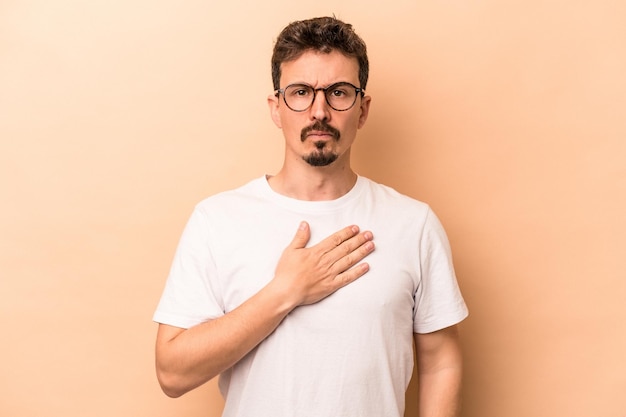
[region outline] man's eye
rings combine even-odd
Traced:
[[[341,89],[336,89],[331,92],[332,96],[337,97],[342,97],[346,95],[346,91]]]
[[[306,96],[310,94],[310,91],[307,89],[302,88],[300,89],[296,89],[293,91],[293,95],[298,96]]]

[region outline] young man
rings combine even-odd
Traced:
[[[318,18],[289,24],[281,33],[273,50],[272,73],[276,93],[268,98],[271,117],[286,138],[284,165],[276,175],[258,178],[240,188],[215,195],[197,205],[182,236],[163,296],[153,319],[160,323],[156,345],[157,376],[166,395],[177,397],[220,374],[219,386],[226,399],[224,417],[400,417],[404,415],[406,389],[413,370],[413,342],[417,350],[421,417],[448,417],[457,415],[461,370],[461,357],[456,326],[468,313],[455,278],[447,239],[441,225],[428,206],[356,174],[350,167],[350,151],[358,130],[367,120],[371,98],[365,94],[368,66],[365,44],[348,25],[334,18]]]

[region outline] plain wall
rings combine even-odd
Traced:
[[[0,3],[0,323],[1,336],[0,415],[13,417],[48,416],[219,416],[222,404],[214,381],[176,401],[164,397],[155,379],[153,346],[156,326],[151,320],[180,234],[194,204],[207,196],[280,169],[283,137],[270,120],[265,98],[272,92],[269,60],[274,39],[282,27],[292,20],[333,14],[352,23],[368,44],[372,67],[368,91],[373,98],[370,117],[352,152],[357,172],[431,204],[446,227],[452,244],[459,281],[472,313],[461,327],[465,358],[464,417],[626,416],[626,332],[626,249],[626,3],[607,0],[570,2],[516,1],[435,2],[429,1],[318,1],[311,5],[297,2],[6,0]],[[409,395],[407,416],[417,417],[414,382]]]

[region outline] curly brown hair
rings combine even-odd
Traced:
[[[298,59],[304,52],[312,50],[324,53],[329,53],[333,51],[338,51],[347,56],[356,58],[359,66],[359,77],[360,87],[365,89],[368,80],[369,68],[366,46],[363,40],[356,34],[351,25],[333,17],[321,17],[293,22],[284,28],[280,34],[275,44],[271,61],[271,67],[274,89],[280,89],[281,63]]]

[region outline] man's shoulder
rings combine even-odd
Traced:
[[[259,177],[237,187],[218,192],[203,199],[196,204],[194,208],[194,212],[202,217],[218,218],[238,216],[244,214],[248,210],[252,210],[254,206],[258,206],[259,202],[264,201],[264,196],[263,177]]]
[[[427,210],[429,209],[429,205],[427,203],[409,195],[404,193],[389,185],[383,184],[366,177],[360,177],[364,187],[365,187],[375,200],[382,202],[382,201],[386,201],[394,204]]]
[[[262,194],[263,188],[263,177],[259,177],[253,179],[242,185],[215,193],[203,199],[197,203],[197,207],[209,207],[215,205],[220,205],[233,200],[255,196]]]

